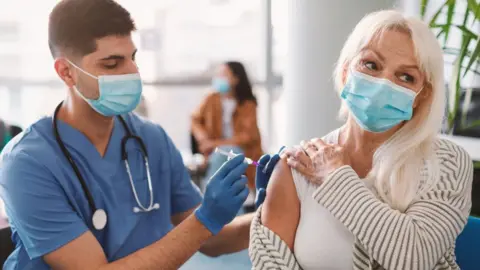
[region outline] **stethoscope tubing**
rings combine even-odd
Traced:
[[[136,135],[132,134],[125,121],[121,116],[117,116],[121,123],[126,133],[121,142],[121,157],[124,162],[132,189],[133,194],[137,203],[138,207],[134,207],[133,210],[135,213],[143,211],[144,212],[148,212],[152,210],[159,209],[159,204],[154,202],[153,190],[147,151],[146,147],[142,139]],[[133,180],[128,162],[128,154],[126,150],[126,145],[129,139],[135,140],[140,145],[146,169],[149,193],[150,197],[150,203],[148,207],[143,206],[139,199]],[[92,221],[93,225],[97,230],[101,230],[105,227],[107,220],[106,212],[102,209],[97,208],[96,204],[78,167],[75,163],[73,159],[62,140],[58,130],[57,119],[57,115],[63,103],[62,101],[57,106],[54,112],[53,119],[53,129],[55,138],[63,154],[68,161],[81,185],[83,191],[87,199],[90,208],[92,212]]]

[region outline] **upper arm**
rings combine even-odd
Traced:
[[[292,251],[294,243],[296,231],[300,216],[300,203],[297,194],[291,171],[285,160],[281,159],[275,168],[270,179],[267,189],[267,195],[262,210],[261,220],[263,225],[267,227],[280,237],[289,247]]]
[[[211,98],[211,94],[210,94],[202,100],[200,104],[194,111],[191,116],[192,122],[192,124],[198,123],[197,124],[202,122],[204,117],[205,111],[207,107],[210,102],[209,101]]]
[[[191,122],[190,126],[192,134],[198,142],[208,138],[208,135],[205,129],[205,124],[206,112],[208,104],[210,104],[211,95],[209,95],[203,100],[202,100],[201,104],[197,107],[191,115]]]
[[[87,231],[88,227],[72,207],[63,188],[50,171],[34,159],[26,154],[18,154],[13,157],[5,158],[0,166],[0,193],[4,201],[7,214],[10,221],[14,226],[30,258],[38,258],[63,246],[75,239]]]
[[[43,258],[46,263],[53,269],[97,269],[107,264],[108,262],[101,246],[91,232],[87,231],[79,237],[73,240],[64,246],[50,253],[46,254]]]

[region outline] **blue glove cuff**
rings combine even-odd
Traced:
[[[257,190],[256,198],[255,203],[256,208],[254,209],[258,209],[260,205],[262,205],[264,202],[266,195],[266,190],[263,188],[261,188]]]
[[[205,211],[201,206],[195,210],[195,215],[198,220],[214,235],[218,234],[221,230],[223,227],[223,225],[219,225],[214,222],[211,221],[204,212]]]

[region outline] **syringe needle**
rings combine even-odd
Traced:
[[[233,158],[239,154],[234,153],[232,149],[230,152],[228,152],[226,151],[217,147],[215,150],[215,152],[223,155],[228,157],[229,158]],[[251,159],[247,157],[246,157],[244,162],[250,165],[253,165],[257,167],[262,167],[264,166],[258,163],[258,162]]]

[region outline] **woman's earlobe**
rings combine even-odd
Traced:
[[[345,67],[342,72],[342,84],[344,85],[346,84],[347,74],[347,70]]]

